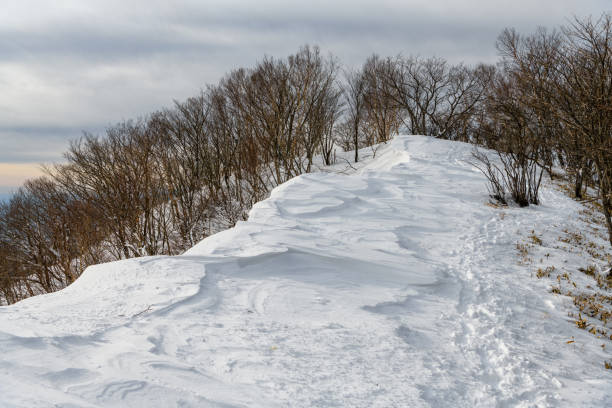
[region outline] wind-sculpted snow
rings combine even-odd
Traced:
[[[468,163],[472,146],[422,137],[401,135],[379,150],[375,159],[352,175],[317,173],[300,176],[276,188],[269,199],[254,205],[248,221],[206,239],[182,256],[143,258],[91,267],[74,285],[60,292],[34,298],[0,309],[0,407],[110,407],[377,407],[612,406],[612,377],[601,368],[601,360],[588,360],[579,348],[563,346],[571,328],[558,298],[535,286],[527,268],[516,264],[516,231],[536,223],[561,222],[577,205],[553,190],[544,189],[542,207],[509,208],[502,220],[497,210],[488,206],[484,177]]]

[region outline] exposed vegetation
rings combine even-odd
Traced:
[[[483,114],[475,118],[479,121],[477,137],[479,143],[498,151],[499,163],[492,163],[483,154],[476,152],[474,156],[489,180],[492,198],[505,203],[506,192],[521,206],[539,203],[538,192],[544,170],[554,179],[553,165],[560,164],[573,179],[573,193],[576,198],[583,199],[585,185],[594,185],[606,222],[610,245],[612,242],[612,15],[604,14],[598,19],[575,20],[560,31],[548,31],[541,29],[529,36],[522,36],[514,30],[504,29],[497,42],[502,59],[501,68],[489,83]]]

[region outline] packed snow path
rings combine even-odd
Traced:
[[[377,407],[612,406],[612,376],[601,368],[602,360],[589,361],[577,346],[564,343],[573,331],[560,301],[530,276],[528,268],[517,265],[516,234],[535,225],[559,223],[576,209],[576,204],[555,191],[544,189],[542,206],[501,211],[485,205],[487,198],[484,177],[468,163],[472,146],[422,137],[402,135],[380,150],[372,162],[353,175],[316,173],[300,176],[275,189],[269,199],[255,205],[248,221],[203,241],[183,256],[142,258],[91,267],[71,288],[0,309],[0,407],[108,407]]]

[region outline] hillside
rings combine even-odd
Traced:
[[[60,292],[34,297],[0,309],[0,405],[4,407],[158,407],[371,407],[612,406],[612,371],[602,368],[612,342],[597,338],[573,324],[571,299],[549,292],[554,279],[537,279],[531,262],[521,262],[516,244],[540,232],[544,240],[561,234],[582,207],[548,183],[542,190],[542,206],[498,208],[489,205],[484,176],[468,163],[473,146],[419,136],[398,136],[377,152],[376,158],[352,174],[314,173],[299,176],[276,188],[270,198],[253,206],[248,221],[206,239],[181,256],[139,258],[91,267],[73,284]],[[579,254],[552,249],[533,248],[534,263],[580,265]]]

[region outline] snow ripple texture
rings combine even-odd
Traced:
[[[542,206],[508,210],[502,220],[497,210],[488,206],[484,177],[468,163],[472,146],[417,136],[399,136],[378,151],[377,157],[353,175],[321,173],[302,175],[276,188],[268,199],[255,205],[247,222],[210,237],[181,256],[141,258],[90,267],[74,285],[58,293],[35,297],[0,309],[0,407],[495,407],[612,406],[612,377],[601,368],[602,361],[587,361],[578,348],[561,347],[573,329],[557,299],[535,284],[526,267],[517,265],[516,232],[535,224],[559,222],[576,210],[576,204],[553,190],[544,189]]]

